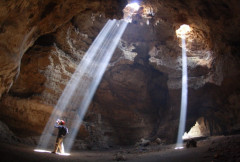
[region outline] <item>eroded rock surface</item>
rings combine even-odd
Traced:
[[[117,8],[122,6],[125,2],[105,1],[107,2],[93,1],[90,2],[85,0],[80,2],[75,0],[64,1],[64,0],[53,2],[51,0],[43,1],[37,1],[33,0],[29,1],[24,0],[22,1],[0,1],[1,11],[0,19],[1,23],[0,31],[1,33],[0,38],[1,50],[0,61],[1,69],[0,74],[1,78],[0,83],[1,81],[0,95],[8,91],[11,86],[16,79],[20,71],[20,67],[22,56],[26,52],[28,48],[32,46],[39,36],[49,33],[54,32],[61,26],[71,20],[72,17],[77,14],[89,9],[94,13],[102,12],[108,16],[113,17],[118,17],[122,15]]]

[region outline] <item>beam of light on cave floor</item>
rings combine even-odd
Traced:
[[[187,62],[186,49],[185,36],[183,36],[181,37],[182,41],[182,84],[181,101],[181,109],[179,125],[178,133],[177,142],[176,148],[180,148],[183,147],[183,143],[182,136],[184,135],[186,119],[187,107],[188,87],[187,78],[188,80],[187,67]]]
[[[66,125],[69,129],[69,133],[66,137],[64,141],[65,151],[69,152],[71,149],[81,123],[83,119],[88,107],[105,71],[115,49],[122,35],[126,28],[128,23],[123,20],[109,20],[103,28],[86,53],[71,78],[58,101],[50,117],[48,122],[45,127],[41,137],[39,141],[38,148],[45,149],[49,147],[53,148],[55,140],[52,135],[54,134],[54,125],[56,120],[60,118],[66,120]]]

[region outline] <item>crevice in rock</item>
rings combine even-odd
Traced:
[[[50,46],[54,45],[55,40],[56,41],[54,36],[53,33],[48,34],[40,36],[37,40],[36,40],[34,45],[46,46]]]

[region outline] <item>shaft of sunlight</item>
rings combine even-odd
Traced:
[[[187,65],[186,47],[185,39],[184,35],[181,36],[182,42],[182,83],[181,100],[181,109],[179,125],[177,141],[177,145],[176,148],[180,148],[183,147],[183,142],[182,137],[184,133],[185,129],[186,118],[187,110],[188,89],[188,85],[187,78],[188,80]]]
[[[97,88],[105,71],[115,49],[122,35],[126,28],[128,23],[123,20],[109,20],[99,34],[84,56],[65,88],[54,109],[50,117],[48,122],[45,127],[41,137],[39,141],[38,148],[45,149],[45,150],[50,147],[53,147],[55,139],[53,135],[55,130],[54,125],[57,119],[61,118],[65,120],[68,128],[69,128],[69,133],[66,137],[64,144],[66,153],[70,151],[80,126],[88,107]]]

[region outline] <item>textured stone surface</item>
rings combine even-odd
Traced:
[[[21,59],[23,55],[39,36],[56,31],[57,28],[69,21],[70,21],[73,16],[85,10],[90,9],[94,13],[99,13],[101,12],[111,17],[117,17],[121,16],[121,12],[118,11],[117,8],[122,6],[126,1],[119,2],[111,1],[107,1],[102,3],[98,1],[92,1],[90,2],[86,0],[81,1],[71,0],[66,1],[62,0],[54,2],[50,0],[41,1],[37,1],[33,0],[29,1],[24,0],[18,1],[12,0],[14,1],[1,1],[0,3],[1,9],[0,14],[0,20],[1,24],[0,29],[0,45],[1,43],[0,50],[1,48],[0,63],[1,67],[0,76],[1,76],[0,81],[1,85],[0,90],[0,97],[3,93],[7,92],[17,77],[20,71],[20,67]]]

